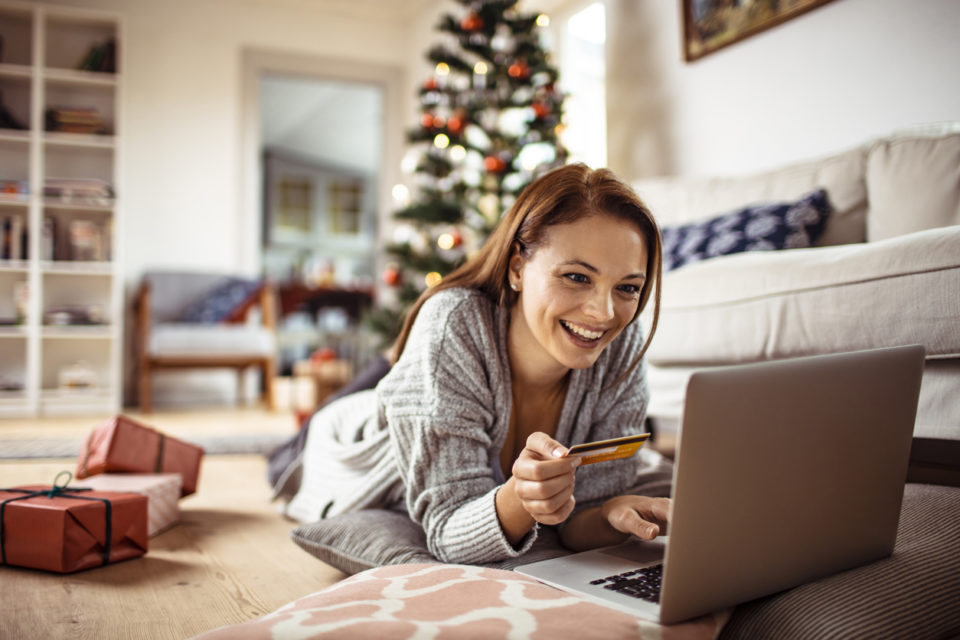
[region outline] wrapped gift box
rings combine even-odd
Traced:
[[[77,477],[81,479],[107,472],[140,473],[179,473],[182,479],[181,495],[186,496],[196,491],[201,461],[204,451],[201,447],[173,438],[122,415],[112,418],[91,432],[78,459]]]
[[[143,494],[107,492],[57,488],[46,486],[27,486],[0,490],[0,564],[11,565],[64,573],[68,573],[142,556],[148,549],[147,519],[148,499]]]
[[[179,519],[179,501],[182,489],[182,480],[180,475],[175,473],[161,474],[144,474],[106,473],[87,478],[77,483],[77,486],[88,487],[98,491],[107,491],[144,494],[148,499],[148,535],[152,537],[177,523]]]

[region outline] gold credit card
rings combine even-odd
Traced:
[[[580,466],[594,463],[627,458],[635,454],[643,444],[650,437],[651,433],[643,433],[617,438],[597,441],[575,445],[569,448],[568,456],[577,456],[581,458]]]

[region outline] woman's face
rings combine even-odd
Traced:
[[[510,283],[519,289],[519,296],[511,316],[511,346],[514,357],[524,357],[523,368],[548,374],[553,371],[585,368],[593,365],[603,350],[633,318],[639,305],[640,293],[645,281],[648,250],[639,226],[607,214],[594,214],[572,223],[552,226],[546,229],[544,241],[527,259],[515,252],[510,261]]]

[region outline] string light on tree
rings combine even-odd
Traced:
[[[448,232],[443,233],[438,237],[437,244],[441,249],[449,251],[462,245],[463,243],[463,236],[458,230],[453,229]]]

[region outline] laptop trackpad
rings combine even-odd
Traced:
[[[652,541],[648,541],[632,538],[626,542],[619,545],[599,550],[599,553],[642,564],[662,562],[664,554],[667,537],[663,536]]]

